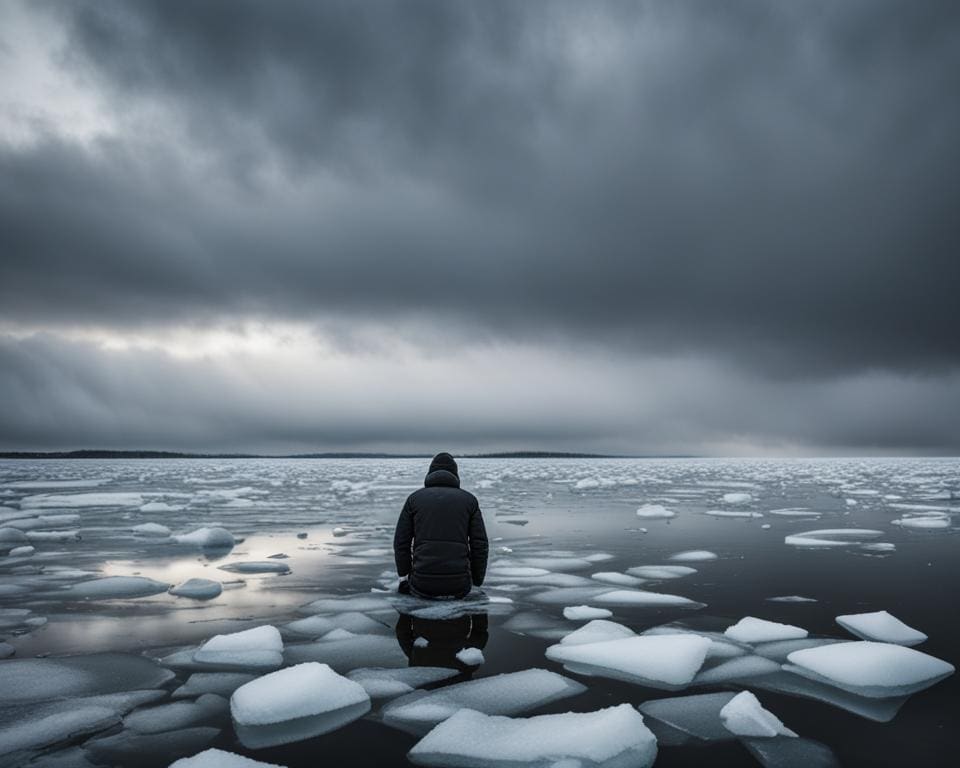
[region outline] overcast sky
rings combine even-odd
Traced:
[[[197,2],[0,0],[0,449],[138,448],[280,452],[312,450],[464,451],[533,449],[652,454],[957,454],[960,442],[960,5],[953,0],[565,2]]]

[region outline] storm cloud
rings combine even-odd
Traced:
[[[469,448],[543,447],[635,453],[844,450],[950,452],[959,448],[960,288],[960,101],[960,9],[952,2],[623,2],[183,3],[136,1],[6,5],[0,57],[19,63],[19,83],[0,81],[0,321],[3,325],[0,448],[88,445],[221,449],[392,447],[429,450],[437,440]],[[162,345],[174,333],[243,335],[248,325],[300,328],[296,358],[267,351],[180,357]]]

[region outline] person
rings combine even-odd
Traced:
[[[431,599],[458,599],[466,596],[473,587],[482,585],[487,567],[488,542],[479,503],[474,495],[461,488],[457,463],[449,453],[439,453],[432,460],[422,488],[411,494],[406,500],[399,517],[394,535],[394,553],[397,572],[401,579],[400,591]]]

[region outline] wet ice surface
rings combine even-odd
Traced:
[[[960,508],[960,462],[953,460],[702,461],[698,460],[463,460],[463,485],[479,496],[491,539],[491,563],[484,593],[450,605],[396,598],[390,546],[393,526],[404,497],[422,483],[423,461],[188,461],[0,462],[0,659],[0,764],[163,765],[216,748],[195,765],[238,765],[236,755],[275,765],[404,765],[413,746],[438,715],[451,725],[411,754],[418,762],[492,766],[565,762],[523,745],[548,742],[563,731],[541,715],[595,712],[563,754],[583,765],[618,765],[589,734],[617,739],[619,719],[599,714],[620,703],[641,714],[658,740],[656,765],[948,765],[960,746],[956,728],[958,627],[952,589],[960,577],[956,515]],[[297,664],[328,665],[335,685],[318,701],[310,685],[264,685],[252,703],[282,714],[280,721],[243,726],[230,717],[229,700],[241,688]],[[746,735],[769,721],[748,699],[737,734],[725,728],[719,711],[744,689],[802,738]],[[571,684],[549,678],[496,677],[540,669],[564,676]],[[470,703],[481,710],[462,722],[444,719]],[[457,693],[470,680],[491,681],[488,691]]]

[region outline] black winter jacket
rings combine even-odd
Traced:
[[[399,516],[394,538],[394,550],[397,572],[401,577],[409,575],[410,585],[415,592],[431,597],[463,597],[471,590],[471,584],[479,586],[483,583],[487,564],[488,542],[478,501],[474,495],[460,488],[458,475],[446,470],[429,472],[425,479],[424,487],[408,497]]]

